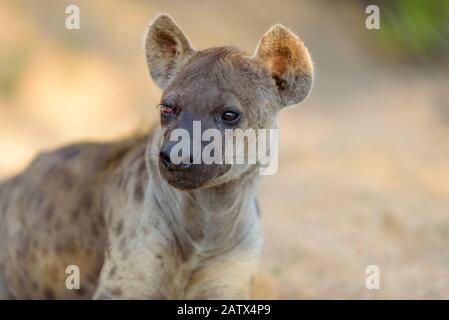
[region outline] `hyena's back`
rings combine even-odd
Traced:
[[[103,261],[107,238],[103,208],[103,190],[105,185],[120,167],[126,157],[131,155],[142,138],[135,138],[118,143],[102,144],[77,144],[39,155],[24,172],[0,184],[0,298],[72,298],[76,297],[87,298],[93,295],[98,277]],[[80,268],[82,290],[68,290],[65,285],[67,265],[76,265]]]

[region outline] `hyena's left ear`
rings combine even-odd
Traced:
[[[189,41],[182,31],[170,16],[164,14],[158,16],[148,27],[144,37],[145,53],[148,66],[151,76],[156,83],[162,90],[173,80],[180,68],[195,51],[191,46]]]
[[[301,102],[308,94],[312,86],[313,70],[312,62],[308,51],[302,42],[287,28],[281,25],[274,25],[262,38],[259,43],[253,58],[269,72],[277,88],[281,100],[282,106],[289,106]]]

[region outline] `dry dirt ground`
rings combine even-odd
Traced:
[[[280,163],[277,175],[265,177],[259,193],[266,236],[266,244],[260,272],[253,285],[253,297],[274,299],[335,298],[449,298],[449,116],[448,69],[399,65],[379,57],[373,47],[370,31],[364,29],[364,9],[338,6],[330,2],[268,1],[254,1],[215,2],[182,1],[80,1],[82,22],[80,31],[70,32],[64,29],[64,6],[51,1],[0,1],[0,69],[0,80],[13,84],[0,94],[0,176],[8,176],[22,169],[38,151],[77,140],[94,139],[109,139],[125,135],[143,122],[156,121],[156,104],[160,93],[148,77],[140,45],[144,24],[158,12],[169,12],[185,30],[196,47],[201,48],[232,43],[252,52],[260,37],[272,23],[281,22],[296,31],[309,47],[316,66],[316,81],[312,95],[301,106],[283,111],[280,117]],[[380,269],[380,290],[370,290],[365,287],[365,267],[376,264]]]

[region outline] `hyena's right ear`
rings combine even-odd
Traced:
[[[294,34],[287,28],[281,25],[274,25],[261,39],[255,52],[254,59],[267,70],[277,88],[282,106],[290,106],[298,103],[304,100],[311,90],[313,77],[313,65],[308,50],[295,34]]]
[[[170,16],[164,14],[158,16],[148,27],[144,39],[146,60],[151,76],[156,83],[162,90],[173,80],[180,68],[190,56],[194,53],[194,49],[192,48],[188,39]]]

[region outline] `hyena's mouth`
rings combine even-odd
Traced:
[[[186,163],[182,163],[182,162],[178,164],[173,163],[169,155],[161,151],[159,155],[160,161],[160,163],[166,170],[171,171],[187,172],[191,170],[193,168],[194,164]]]
[[[211,181],[223,175],[228,172],[231,166],[229,165],[205,164],[191,164],[180,166],[179,164],[175,167],[165,164],[163,159],[159,159],[159,169],[162,176],[171,186],[183,190],[191,190],[200,188],[207,184],[209,185]]]

